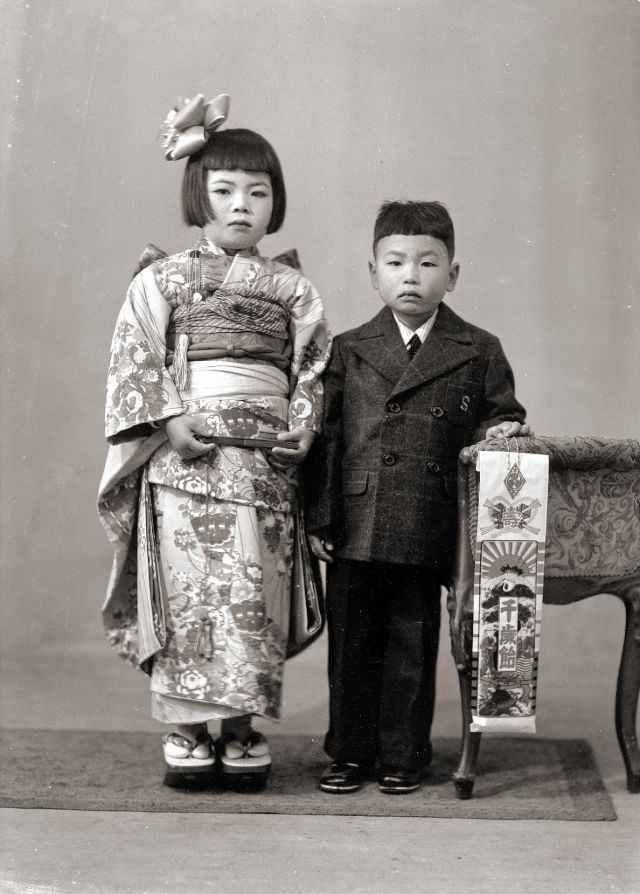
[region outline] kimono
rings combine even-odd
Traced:
[[[212,439],[266,437],[301,426],[317,433],[321,424],[323,395],[321,377],[329,356],[331,340],[318,292],[296,269],[247,251],[229,257],[205,238],[193,250],[158,259],[135,276],[116,324],[107,383],[106,435],[110,445],[98,500],[98,511],[115,553],[102,615],[107,638],[119,654],[151,675],[153,717],[166,722],[193,722],[248,713],[278,719],[284,659],[307,645],[319,633],[323,622],[317,568],[307,550],[295,468],[282,472],[269,465],[264,451],[236,445],[218,446],[198,459],[186,461],[175,451],[158,422],[185,412],[199,419]]]

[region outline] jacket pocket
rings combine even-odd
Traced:
[[[344,471],[342,478],[342,494],[346,496],[349,495],[360,495],[365,493],[367,489],[369,473],[365,470],[354,470],[352,471]]]

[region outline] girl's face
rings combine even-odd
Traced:
[[[273,206],[273,193],[270,176],[263,172],[215,169],[207,172],[207,192],[215,218],[204,226],[205,234],[219,247],[229,250],[239,250],[253,248],[266,233],[271,217]]]

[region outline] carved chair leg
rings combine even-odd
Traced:
[[[471,714],[471,674],[469,669],[458,670],[461,697],[462,719],[462,740],[459,766],[452,776],[457,797],[464,800],[472,798],[475,777],[475,773],[481,738],[481,734],[470,732]]]
[[[636,732],[636,717],[640,687],[640,583],[636,583],[626,591],[617,593],[625,602],[626,616],[625,635],[617,682],[615,715],[616,731],[627,773],[627,785],[629,792],[640,793],[640,753]]]

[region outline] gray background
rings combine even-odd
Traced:
[[[450,303],[458,313],[499,335],[517,375],[518,393],[538,434],[637,437],[640,311],[637,298],[639,177],[640,5],[636,0],[428,0],[238,3],[228,0],[119,3],[113,0],[2,2],[3,49],[8,68],[0,86],[7,106],[2,151],[3,356],[2,417],[2,585],[0,643],[4,659],[43,667],[39,688],[67,685],[55,672],[60,656],[78,655],[77,674],[101,668],[83,718],[100,723],[101,698],[114,699],[115,725],[131,723],[132,699],[142,725],[147,712],[145,682],[126,670],[103,642],[99,614],[110,562],[110,549],[93,508],[105,453],[102,424],[105,371],[113,324],[138,255],[148,240],[171,252],[188,246],[197,234],[181,224],[178,199],[183,163],[166,163],[156,137],[166,112],[179,96],[228,92],[232,99],[229,126],[250,126],[271,139],[281,158],[290,195],[284,230],[264,240],[265,254],[297,247],[306,273],[323,294],[335,333],[373,316],[379,305],[367,273],[373,217],[380,202],[388,197],[438,199],[447,202],[456,224],[461,279]],[[543,637],[543,662],[568,652],[597,664],[607,636],[617,644],[622,624],[622,608],[609,597],[569,610],[547,609]],[[455,698],[455,681],[445,647],[440,698]],[[315,666],[298,666],[322,681],[322,646]],[[12,720],[5,691],[4,718]]]

